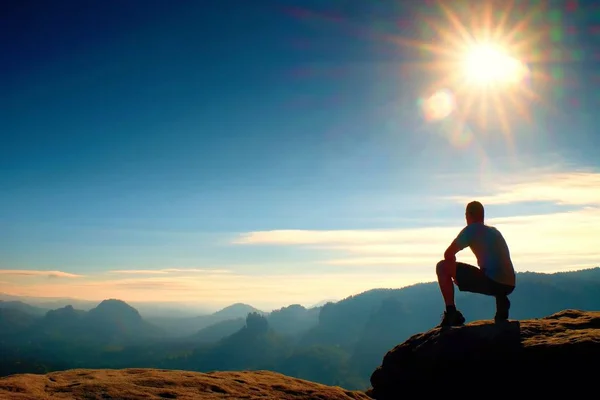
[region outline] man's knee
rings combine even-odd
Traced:
[[[448,274],[446,267],[447,264],[445,260],[442,260],[438,262],[436,266],[436,274],[439,276],[444,276]]]

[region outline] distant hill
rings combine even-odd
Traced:
[[[318,302],[309,306],[308,308],[310,309],[315,308],[320,308],[326,304],[329,303],[334,303],[340,300],[341,299],[326,299]]]
[[[316,326],[318,322],[321,309],[320,307],[308,309],[298,304],[294,304],[287,307],[283,307],[277,310],[274,310],[267,315],[267,319],[273,330],[281,334],[289,336],[301,336],[312,328]]]
[[[6,339],[16,343],[35,343],[42,344],[52,342],[68,342],[74,345],[92,345],[97,346],[110,343],[124,343],[162,337],[163,333],[158,328],[143,320],[137,311],[126,303],[119,300],[110,299],[104,301],[89,311],[78,310],[69,305],[62,308],[47,311],[44,316],[34,316],[18,309],[0,308],[4,319],[10,319],[10,329],[0,329]]]
[[[113,299],[109,299],[103,301],[96,307],[87,312],[83,317],[84,323],[98,334],[108,338],[132,338],[136,340],[159,337],[162,336],[162,332],[159,328],[144,320],[142,318],[137,310],[121,300]]]
[[[84,310],[88,310],[98,305],[99,301],[94,301],[69,298],[54,298],[46,297],[24,296],[17,296],[0,293],[0,300],[9,301],[20,301],[36,307],[42,308],[46,310],[60,308],[70,305],[78,309]]]
[[[210,316],[214,319],[219,320],[224,320],[234,318],[238,318],[242,316],[246,316],[250,313],[257,312],[255,313],[264,314],[264,312],[250,305],[242,303],[235,303],[220,310],[215,312]]]
[[[235,303],[211,314],[192,317],[161,317],[147,318],[146,320],[159,327],[167,334],[173,337],[187,337],[194,334],[203,329],[215,324],[228,320],[234,320],[240,318],[245,318],[249,313],[256,312],[264,315],[264,312],[253,307],[247,304],[239,303]]]
[[[320,309],[307,309],[300,305],[295,304],[273,311],[269,313],[265,313],[255,309],[246,315],[254,313],[264,316],[273,330],[279,334],[294,337],[299,337],[317,324]],[[238,317],[217,322],[206,327],[193,334],[191,339],[201,343],[207,343],[216,342],[235,333],[245,325],[246,317]],[[221,314],[221,318],[228,314]],[[238,309],[238,312],[244,311]]]
[[[245,324],[245,318],[236,318],[234,319],[229,319],[215,323],[200,330],[192,336],[193,340],[199,343],[214,343],[224,338],[233,334],[243,328]]]
[[[31,315],[36,316],[42,316],[50,309],[39,307],[33,306],[22,301],[14,300],[10,301],[0,300],[0,308],[8,309],[12,309],[19,310]]]
[[[33,326],[36,321],[36,317],[19,309],[9,308],[0,308],[0,341],[3,341],[25,331]]]

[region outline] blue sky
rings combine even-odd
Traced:
[[[433,278],[433,266],[462,224],[464,201],[477,196],[487,200],[489,216],[506,225],[515,243],[524,232],[545,234],[563,218],[581,223],[573,235],[591,236],[598,213],[598,135],[600,15],[591,3],[580,2],[577,9],[547,6],[521,25],[518,49],[530,74],[519,83],[538,96],[536,100],[514,89],[511,93],[530,120],[523,119],[506,96],[488,111],[492,119],[484,126],[474,113],[465,114],[466,94],[459,95],[457,80],[443,82],[443,78],[454,74],[442,53],[422,49],[440,43],[459,32],[442,9],[416,2],[316,1],[86,1],[22,1],[1,5],[0,122],[0,255],[0,292],[100,298],[110,297],[192,301],[215,304],[242,301],[268,306],[293,302],[312,303],[328,297],[342,297],[377,286],[395,287]],[[539,262],[539,251],[514,243],[518,270],[557,270],[599,264],[597,251],[586,240],[567,244],[553,262]],[[457,111],[436,121],[427,118],[425,108],[439,90],[458,105]],[[472,34],[471,21],[483,21],[483,10],[452,9]],[[540,250],[561,239],[557,228],[553,237],[538,237]],[[511,132],[502,133],[499,108],[505,109]],[[515,27],[523,17],[514,9],[506,25]],[[524,5],[525,14],[537,11],[533,5]],[[495,22],[504,10],[494,10]]]

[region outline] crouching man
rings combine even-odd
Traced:
[[[509,316],[510,302],[508,298],[515,288],[516,278],[508,246],[503,236],[496,228],[484,224],[484,207],[480,202],[474,201],[467,204],[465,215],[467,225],[461,231],[445,252],[444,259],[437,264],[436,271],[440,288],[446,307],[440,327],[464,325],[465,319],[461,312],[456,308],[454,296],[454,283],[462,291],[482,294],[496,297],[496,309],[495,322],[506,321]],[[470,248],[476,256],[478,267],[456,261],[456,254],[467,247]]]

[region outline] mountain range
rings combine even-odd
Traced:
[[[266,313],[246,304],[235,304],[211,314],[186,317],[142,317],[136,308],[119,299],[108,299],[85,311],[69,305],[49,310],[15,299],[0,302],[0,375],[28,372],[41,373],[72,368],[136,368],[145,367],[197,371],[267,369],[329,385],[337,385],[350,389],[366,389],[369,376],[390,348],[414,334],[438,325],[443,306],[437,283],[430,282],[397,289],[375,289],[310,308],[292,305]],[[518,287],[512,295],[511,319],[540,318],[565,309],[600,310],[600,267],[579,271],[549,274],[527,272],[518,274]],[[494,299],[479,295],[457,292],[457,304],[468,321],[491,319],[494,314]]]

